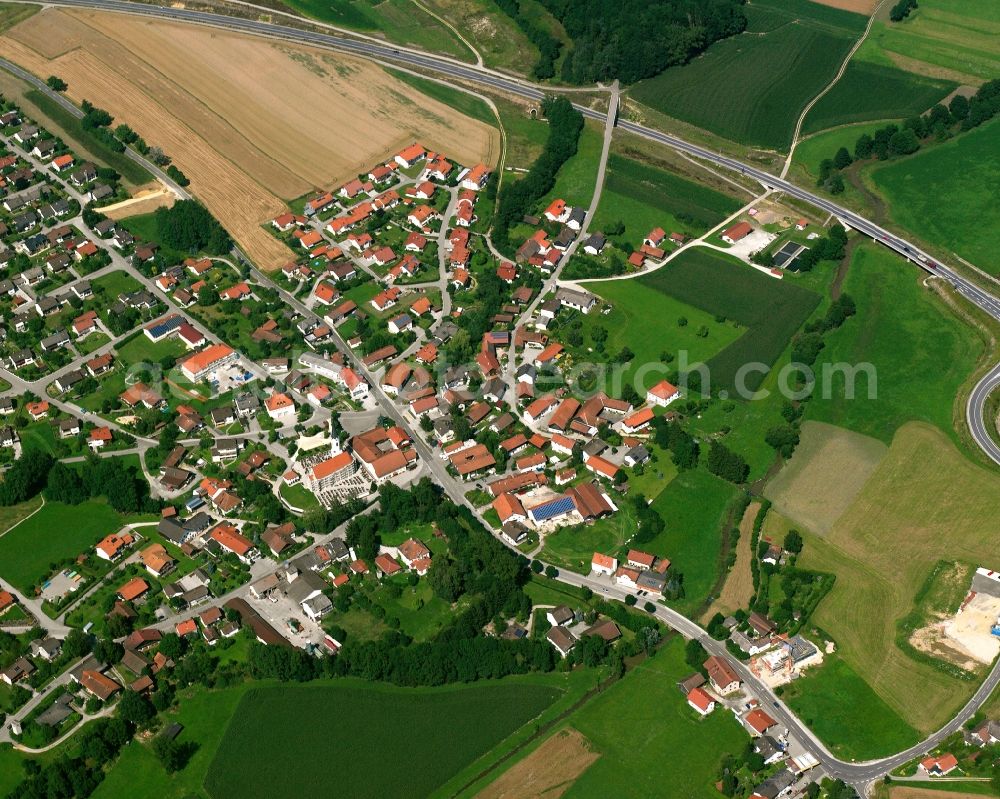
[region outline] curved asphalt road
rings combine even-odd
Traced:
[[[462,81],[480,84],[533,100],[543,99],[547,90],[528,82],[484,68],[405,48],[293,28],[287,26],[191,10],[132,3],[121,0],[57,0],[49,5],[81,7],[200,24],[254,35],[303,43],[360,56],[425,68]],[[1000,320],[1000,300],[932,258],[916,246],[851,211],[783,179],[734,159],[630,121],[618,120],[618,127],[683,153],[753,178],[768,188],[782,191],[838,218],[846,226],[867,235],[930,273],[950,283],[958,292],[994,318]],[[949,723],[915,746],[887,758],[857,764],[837,759],[794,714],[750,673],[743,664],[736,664],[741,676],[763,696],[772,697],[768,712],[802,741],[808,741],[828,773],[861,788],[937,745],[971,718],[1000,683],[1000,661],[965,706]],[[1000,363],[986,375],[971,393],[967,409],[970,428],[977,442],[991,459],[1000,464],[1000,449],[986,431],[982,413],[987,396],[1000,385]],[[701,626],[662,605],[656,612],[661,619],[687,637],[700,639],[710,652],[726,656],[724,646],[707,636]],[[616,596],[620,591],[590,577],[564,573],[559,576],[565,582],[588,586],[600,592]],[[587,117],[604,121],[606,114],[580,105],[575,106]],[[420,452],[438,478],[434,453]],[[383,407],[390,417],[397,417],[396,407]],[[446,489],[452,488],[450,479],[443,479]],[[461,504],[464,496],[451,497]]]

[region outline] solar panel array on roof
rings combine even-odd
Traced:
[[[560,497],[560,498],[549,501],[533,508],[529,512],[531,516],[536,523],[542,522],[570,512],[575,509],[575,505],[571,497]]]
[[[152,336],[159,338],[179,328],[184,321],[182,317],[174,315],[148,325],[147,328]]]

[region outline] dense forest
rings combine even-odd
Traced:
[[[685,63],[716,41],[742,32],[748,23],[742,9],[743,0],[540,0],[541,4],[559,21],[573,42],[563,61],[560,78],[569,84],[586,84],[617,79],[629,84],[656,75],[668,67]],[[554,63],[560,52],[560,42],[534,20],[526,18],[517,0],[504,0],[498,4],[512,18],[539,49],[540,58],[534,69],[534,76],[541,79],[555,76]]]

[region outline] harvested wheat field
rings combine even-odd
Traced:
[[[77,103],[86,98],[137,130],[151,145],[160,146],[191,179],[190,190],[211,209],[255,261],[264,268],[275,268],[288,260],[289,250],[259,226],[292,199],[318,188],[332,187],[416,139],[464,163],[497,162],[500,138],[495,130],[415,91],[375,65],[310,48],[300,48],[204,28],[92,11],[46,9],[0,36],[0,54],[43,76],[56,73],[69,83],[68,96]]]
[[[728,615],[740,609],[746,609],[754,593],[751,565],[752,558],[751,541],[754,522],[761,507],[761,502],[753,501],[747,508],[739,526],[740,533],[736,548],[736,559],[727,576],[719,596],[713,603],[703,618],[707,622],[717,613]]]
[[[569,789],[575,781],[600,755],[592,749],[589,740],[576,730],[566,729],[555,734],[534,751],[503,774],[494,782],[477,794],[476,799],[557,799]]]

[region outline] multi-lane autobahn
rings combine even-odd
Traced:
[[[113,0],[55,0],[48,5],[80,7],[145,16],[209,26],[247,34],[311,45],[389,63],[428,70],[460,83],[480,85],[533,100],[541,100],[548,91],[532,83],[484,68],[398,46],[357,38],[332,30],[325,33],[257,20],[184,9]],[[767,187],[793,196],[839,219],[846,226],[874,239],[931,274],[951,284],[956,291],[994,318],[1000,320],[1000,300],[952,270],[915,245],[859,215],[786,180],[731,157],[685,141],[674,136],[628,121],[618,120],[618,128],[750,178]],[[827,772],[860,787],[865,785],[937,744],[972,716],[1000,683],[1000,664],[996,665],[963,710],[940,730],[912,748],[888,758],[864,763],[851,763],[839,760],[768,690],[761,691],[774,701],[770,712],[802,739],[810,741]],[[967,410],[969,425],[974,438],[987,455],[1000,465],[1000,448],[989,434],[983,413],[988,395],[1000,385],[1000,364],[984,377],[970,397]],[[657,615],[687,636],[702,639],[711,652],[718,648],[699,626],[667,608],[657,608]],[[462,505],[463,497],[431,452],[419,452],[454,501]],[[584,116],[604,121],[607,113],[577,104]],[[560,577],[568,582],[593,583],[593,578],[567,574]],[[391,418],[397,418],[396,408],[387,402],[382,408]],[[312,314],[293,298],[283,297],[300,311]],[[617,592],[613,586],[594,585],[595,590]],[[744,680],[757,681],[746,671]]]

